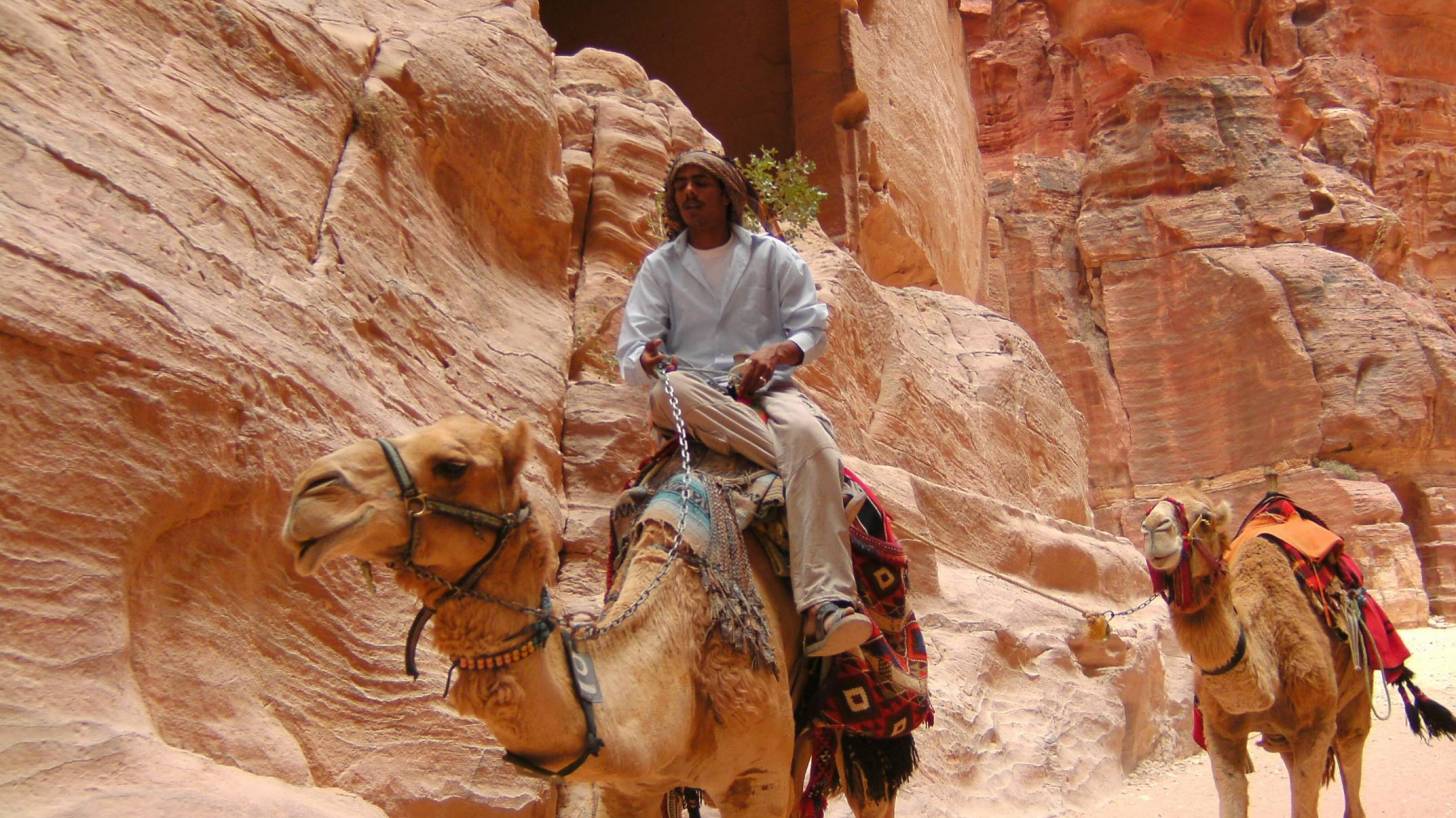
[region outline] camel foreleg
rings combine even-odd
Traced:
[[[1336,725],[1331,721],[1305,729],[1291,737],[1291,749],[1287,763],[1290,781],[1291,813],[1292,818],[1317,818],[1319,792],[1324,782]]]
[[[1226,737],[1211,729],[1207,733],[1207,748],[1219,802],[1219,818],[1248,818],[1248,796],[1247,773],[1252,769],[1247,750],[1247,735],[1235,737]]]

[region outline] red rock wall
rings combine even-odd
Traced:
[[[1456,30],[1438,3],[1286,2],[1108,4],[1098,2],[966,0],[961,7],[991,205],[992,301],[1030,331],[1088,422],[1092,502],[1101,523],[1135,538],[1134,516],[1168,484],[1201,480],[1253,502],[1268,469],[1290,476],[1281,485],[1326,518],[1347,518],[1351,543],[1370,537],[1370,559],[1388,565],[1372,582],[1403,624],[1419,624],[1453,598],[1442,498],[1456,481],[1456,297],[1451,271],[1456,245],[1448,204],[1456,171],[1456,58],[1444,47]],[[1326,480],[1293,479],[1318,463],[1335,469],[1362,494],[1382,496],[1399,511],[1360,512]]]

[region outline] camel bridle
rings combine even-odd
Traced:
[[[405,570],[445,588],[445,592],[432,605],[424,603],[412,623],[406,645],[405,666],[407,675],[418,678],[415,656],[418,642],[425,626],[439,607],[447,601],[466,596],[485,596],[487,600],[534,616],[536,620],[527,628],[532,631],[522,644],[533,644],[539,635],[541,643],[556,624],[550,615],[549,598],[543,594],[543,606],[535,609],[478,592],[474,587],[500,552],[509,535],[530,517],[530,503],[524,503],[516,511],[503,515],[476,507],[433,498],[420,490],[395,446],[386,438],[376,438],[398,485],[408,521],[408,538],[400,557],[389,564],[397,570]],[[496,531],[494,542],[459,580],[453,582],[416,563],[414,557],[420,534],[420,519],[431,514],[440,514],[469,524],[481,538],[487,528]]]
[[[531,517],[530,502],[524,502],[515,511],[501,514],[473,506],[433,498],[420,490],[395,446],[386,438],[376,438],[398,485],[408,520],[408,539],[399,558],[388,563],[394,569],[407,571],[447,589],[432,605],[423,603],[410,628],[406,645],[405,670],[413,679],[419,676],[415,661],[418,642],[428,621],[444,602],[462,598],[475,598],[532,616],[533,620],[507,638],[517,640],[498,652],[479,656],[452,658],[450,674],[456,669],[491,670],[504,667],[536,652],[559,626],[553,612],[548,588],[542,587],[540,607],[524,605],[489,594],[475,587],[502,549],[508,537]],[[420,536],[420,519],[435,513],[469,524],[480,538],[488,528],[495,531],[495,541],[459,580],[453,582],[414,562],[414,555]],[[595,672],[588,657],[575,651],[571,634],[562,629],[562,640],[574,688],[586,722],[585,748],[577,758],[559,770],[551,770],[507,750],[504,759],[530,772],[554,779],[565,778],[606,746],[597,734],[593,703],[600,701],[600,692],[595,687]],[[448,695],[450,678],[447,674],[446,691]]]
[[[1184,615],[1199,612],[1212,600],[1214,583],[1227,572],[1227,565],[1221,556],[1214,555],[1205,543],[1192,533],[1200,524],[1212,522],[1208,514],[1201,514],[1191,524],[1185,506],[1173,497],[1164,496],[1160,502],[1168,502],[1174,509],[1181,542],[1181,551],[1178,565],[1173,571],[1165,572],[1148,565],[1156,593],[1163,596],[1172,610]],[[1199,669],[1205,676],[1218,676],[1229,672],[1241,662],[1246,652],[1246,634],[1240,622],[1238,640],[1233,655],[1228,661],[1213,670]],[[1196,579],[1192,573],[1192,557],[1196,552],[1210,567],[1210,574]]]

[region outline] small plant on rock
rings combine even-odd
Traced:
[[[778,220],[786,241],[796,238],[817,219],[820,205],[827,195],[825,191],[809,182],[809,178],[815,168],[814,163],[797,152],[787,158],[779,159],[776,148],[762,148],[744,160],[734,160],[737,166],[756,191],[769,213]],[[747,213],[744,222],[752,229],[761,229],[756,214]]]

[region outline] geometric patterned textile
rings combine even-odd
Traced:
[[[868,499],[851,526],[852,555],[860,599],[875,625],[871,638],[860,650],[831,657],[822,683],[801,705],[801,720],[813,733],[814,753],[808,782],[799,807],[803,818],[822,817],[828,795],[843,784],[881,799],[892,795],[914,770],[916,760],[911,731],[920,726],[933,724],[934,715],[928,692],[928,664],[922,632],[908,603],[909,567],[906,553],[895,537],[890,518],[867,485],[846,468],[845,477],[863,489]],[[843,741],[846,751],[852,746],[868,749],[847,754],[850,781],[839,782],[833,758],[836,744]]]

